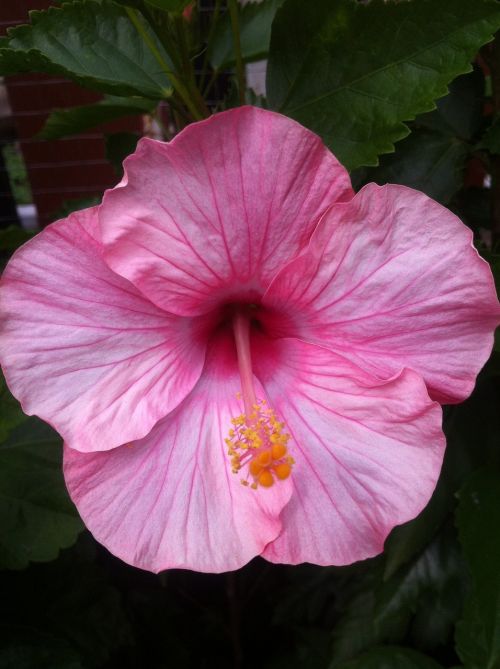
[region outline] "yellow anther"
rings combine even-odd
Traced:
[[[256,460],[258,459],[254,459],[250,461],[249,466],[249,470],[251,475],[255,477],[259,477],[258,476],[261,472],[263,468],[263,466]]]
[[[242,485],[255,489],[260,486],[269,488],[278,480],[283,480],[289,477],[294,460],[288,454],[287,443],[291,436],[283,432],[284,423],[278,421],[276,415],[272,409],[268,408],[264,400],[260,401],[252,406],[253,411],[248,417],[243,414],[231,419],[231,428],[228,433],[229,437],[225,439],[233,473],[240,473],[243,468],[247,468],[247,476],[254,480],[250,483],[246,478],[241,480]]]
[[[271,487],[274,483],[274,479],[270,471],[266,469],[262,471],[258,478],[258,483],[264,487]]]
[[[286,452],[287,452],[287,448],[284,444],[280,443],[274,443],[271,450],[272,454],[272,459],[277,460],[285,456]]]
[[[291,472],[291,466],[287,463],[281,463],[274,467],[274,471],[276,475],[277,479],[284,480],[288,478]]]
[[[272,459],[272,454],[270,450],[264,450],[256,456],[256,460],[258,461],[260,465],[264,466],[264,467],[270,464]]]

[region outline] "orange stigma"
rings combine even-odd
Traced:
[[[238,474],[243,470],[246,476],[240,480],[243,485],[256,489],[260,486],[266,488],[273,486],[275,482],[289,478],[294,461],[288,452],[289,433],[284,432],[284,423],[279,421],[273,409],[268,407],[265,400],[256,401],[255,395],[251,362],[248,318],[239,313],[234,317],[233,325],[241,382],[242,392],[237,395],[238,399],[243,399],[245,413],[231,419],[232,427],[226,440],[233,473]]]

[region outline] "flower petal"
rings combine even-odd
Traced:
[[[283,532],[262,552],[265,558],[274,562],[344,565],[376,555],[382,551],[385,538],[393,527],[414,518],[425,505],[433,492],[441,467],[445,441],[441,428],[441,408],[429,399],[424,382],[415,372],[407,369],[391,380],[382,383],[334,352],[293,339],[282,339],[256,353],[256,373],[268,396],[270,404],[284,420],[287,432],[291,433],[290,450],[296,462],[292,474],[294,489],[291,500],[282,512]]]
[[[443,403],[460,401],[469,395],[474,385],[476,376],[491,352],[494,328],[500,321],[500,312],[490,268],[472,246],[472,234],[455,215],[423,194],[402,186],[369,184],[349,203],[333,206],[320,223],[307,250],[280,272],[264,299],[264,304],[287,314],[298,314],[292,319],[281,316],[278,325],[267,324],[285,336],[293,336],[337,350],[381,378],[388,378],[408,366],[422,375],[433,398]]]
[[[316,135],[282,115],[251,107],[241,107],[214,116],[204,121],[190,125],[168,144],[147,139],[141,140],[137,152],[125,162],[126,178],[117,188],[106,192],[100,214],[107,261],[114,270],[131,281],[156,304],[182,316],[204,313],[213,307],[214,300],[230,301],[261,294],[281,265],[295,256],[307,242],[321,214],[332,203],[352,196],[349,175]]]
[[[200,376],[204,361],[205,349],[194,337],[194,322],[163,312],[142,296],[132,284],[110,270],[101,257],[102,249],[96,235],[96,207],[76,213],[48,227],[19,250],[9,263],[2,278],[0,309],[2,320],[0,357],[10,389],[21,402],[26,413],[35,414],[52,424],[72,447],[84,451],[105,450],[143,436],[162,418],[183,400]]]
[[[270,489],[253,490],[240,484],[240,476],[232,474],[224,440],[231,426],[230,419],[243,411],[235,397],[239,384],[233,343],[225,339],[211,352],[201,379],[185,402],[158,424],[146,438],[106,453],[82,454],[69,448],[65,448],[65,475],[69,492],[88,528],[110,551],[128,563],[154,572],[176,567],[206,572],[220,572],[239,568],[263,550],[265,545],[277,536],[281,528],[279,513],[291,496],[291,483],[284,480]]]

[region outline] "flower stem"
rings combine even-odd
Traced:
[[[204,83],[207,76],[207,70],[209,63],[209,55],[211,47],[215,34],[218,21],[220,15],[221,5],[221,0],[216,0],[211,21],[208,37],[207,36],[206,48],[201,69],[201,79]],[[205,87],[205,92],[211,87]]]
[[[170,67],[144,27],[144,25],[138,15],[137,11],[129,7],[125,7],[127,14],[145,43],[171,81],[173,86],[195,120],[200,120],[205,117],[197,108],[191,98],[188,90]]]
[[[245,105],[245,91],[246,87],[244,66],[242,57],[240,33],[239,22],[239,15],[238,0],[228,0],[228,6],[230,15],[232,31],[238,83],[240,104]]]
[[[181,61],[181,68],[183,72],[186,85],[192,99],[204,117],[208,117],[210,113],[207,107],[197,84],[193,64],[190,56],[186,33],[186,22],[182,15],[173,17],[173,22],[176,35]]]

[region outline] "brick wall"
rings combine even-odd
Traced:
[[[64,200],[100,195],[104,189],[117,183],[117,176],[105,158],[104,132],[141,131],[140,119],[131,118],[107,124],[96,130],[77,136],[55,141],[38,140],[33,137],[43,126],[45,119],[54,107],[69,107],[93,102],[99,99],[99,95],[60,78],[34,74],[6,77],[7,90],[17,132],[25,160],[40,224],[45,225],[52,220],[52,213],[58,209]],[[45,9],[51,3],[47,0],[0,0],[0,34],[4,34],[8,27],[27,22],[28,12],[33,9]]]

